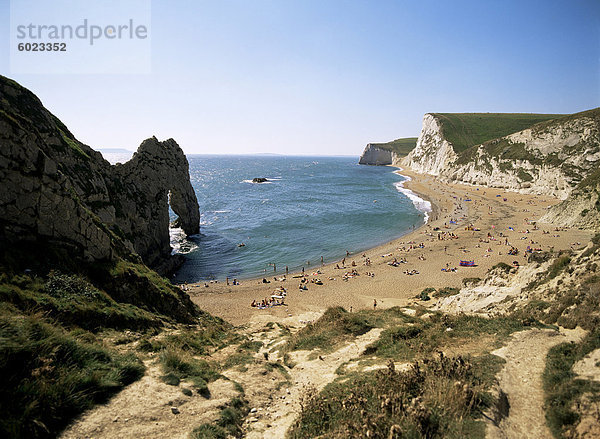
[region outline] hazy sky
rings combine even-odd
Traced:
[[[95,148],[118,147],[134,150],[145,137],[174,138],[187,153],[271,153],[359,155],[366,143],[418,136],[424,112],[524,112],[571,113],[600,106],[600,3],[596,0],[440,1],[335,1],[331,0],[213,1],[153,0],[152,4],[151,41],[151,75],[19,75],[10,73],[7,34],[0,41],[0,71],[33,91],[71,130],[77,138]],[[9,1],[0,0],[0,28],[9,29]]]

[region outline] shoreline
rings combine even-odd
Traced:
[[[392,173],[402,178],[402,180],[397,182],[392,183],[395,189],[400,193],[407,197],[417,211],[423,215],[423,222],[413,228],[410,227],[399,235],[375,244],[368,245],[350,253],[352,254],[368,252],[387,245],[393,240],[400,239],[419,230],[423,227],[427,225],[431,217],[436,217],[439,213],[439,209],[436,203],[428,196],[414,191],[405,185],[410,183],[412,179],[410,176],[402,174],[403,168],[392,165],[385,165],[385,167],[393,168]],[[170,233],[171,245],[174,250],[179,249],[183,246],[189,246],[190,251],[198,247],[192,240],[186,240],[185,244],[181,244],[181,236],[183,236],[183,231],[179,228],[170,228]],[[285,270],[279,270],[275,272],[265,272],[264,275],[249,274],[248,277],[240,276],[234,278],[241,282],[256,281],[261,281],[264,277],[281,276],[285,276]],[[226,282],[225,278],[220,279],[206,279],[193,282],[182,281],[175,284],[178,285],[192,285],[197,286],[205,283],[214,284],[216,280],[217,283]],[[341,256],[331,260],[325,261],[325,266],[334,264],[341,261],[344,257],[343,252]],[[290,270],[288,276],[298,275],[302,273],[301,268],[295,268]],[[305,266],[306,271],[318,266],[318,262],[316,264]],[[180,255],[185,256],[189,251],[183,253],[171,253],[174,255]],[[279,268],[286,265],[277,263]],[[228,280],[233,281],[233,276]],[[256,184],[248,180],[248,183]],[[320,260],[316,256],[314,260]]]
[[[420,211],[424,214],[424,223],[420,227],[424,226],[429,222],[430,214],[433,215],[435,212],[435,205],[423,194],[417,193],[410,189],[405,187],[405,184],[410,183],[411,177],[401,174],[404,168],[399,167],[394,173],[404,178],[403,181],[395,183],[397,190],[402,193],[410,199],[416,209]]]
[[[335,264],[342,265],[338,260],[324,265],[314,264],[306,268],[305,277],[308,281],[308,291],[299,291],[300,271],[290,272],[286,280],[281,280],[283,275],[269,273],[266,284],[262,284],[262,277],[244,280],[237,286],[227,285],[223,282],[203,284],[190,284],[187,289],[193,301],[203,309],[236,325],[257,321],[267,321],[277,318],[297,320],[300,315],[319,313],[333,305],[355,310],[371,307],[375,299],[379,307],[405,306],[418,300],[414,298],[425,288],[461,288],[463,278],[483,278],[491,267],[500,262],[512,264],[515,259],[525,266],[523,255],[528,244],[544,249],[568,249],[573,242],[587,242],[591,236],[589,231],[569,230],[553,235],[551,225],[539,225],[539,229],[525,234],[530,220],[537,220],[547,208],[561,200],[537,195],[527,195],[496,189],[441,182],[433,176],[415,173],[408,169],[402,169],[402,175],[411,178],[404,181],[405,187],[430,203],[432,208],[429,221],[402,236],[364,251],[346,256],[346,267],[338,270]],[[263,309],[250,308],[251,301],[270,297],[279,286],[287,290],[286,305]],[[508,256],[504,238],[520,250],[519,256]],[[476,267],[458,267],[460,259],[476,260]],[[396,266],[390,266],[394,259],[407,261]],[[433,301],[418,302],[426,306],[434,305]],[[445,267],[457,268],[456,271],[444,272]],[[464,230],[471,223],[477,230]],[[324,285],[311,283],[318,278]],[[344,276],[354,270],[358,275]],[[412,270],[418,274],[408,275]]]

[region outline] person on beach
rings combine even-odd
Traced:
[[[325,257],[321,256],[321,265],[324,266],[324,258]]]
[[[288,275],[288,267],[286,264],[285,269],[286,275]]]
[[[374,310],[376,310],[377,304],[376,298],[375,300],[374,298],[373,306]]]

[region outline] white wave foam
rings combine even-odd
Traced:
[[[404,178],[404,180],[399,182],[393,183],[398,191],[406,195],[411,201],[417,210],[421,211],[424,215],[424,223],[427,223],[429,220],[429,214],[432,210],[431,202],[427,201],[420,197],[413,191],[404,187],[404,183],[411,180],[410,177],[399,174],[400,169],[394,173]]]
[[[187,236],[181,228],[170,228],[170,244],[172,248],[172,254],[186,254],[191,252],[197,249],[198,247],[195,243],[188,239]]]

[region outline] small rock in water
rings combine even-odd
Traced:
[[[178,408],[176,407],[171,407],[171,410],[173,414],[180,414],[180,412]]]
[[[268,181],[267,178],[261,177],[255,177],[257,178],[253,178],[252,182],[255,183],[263,183]]]

